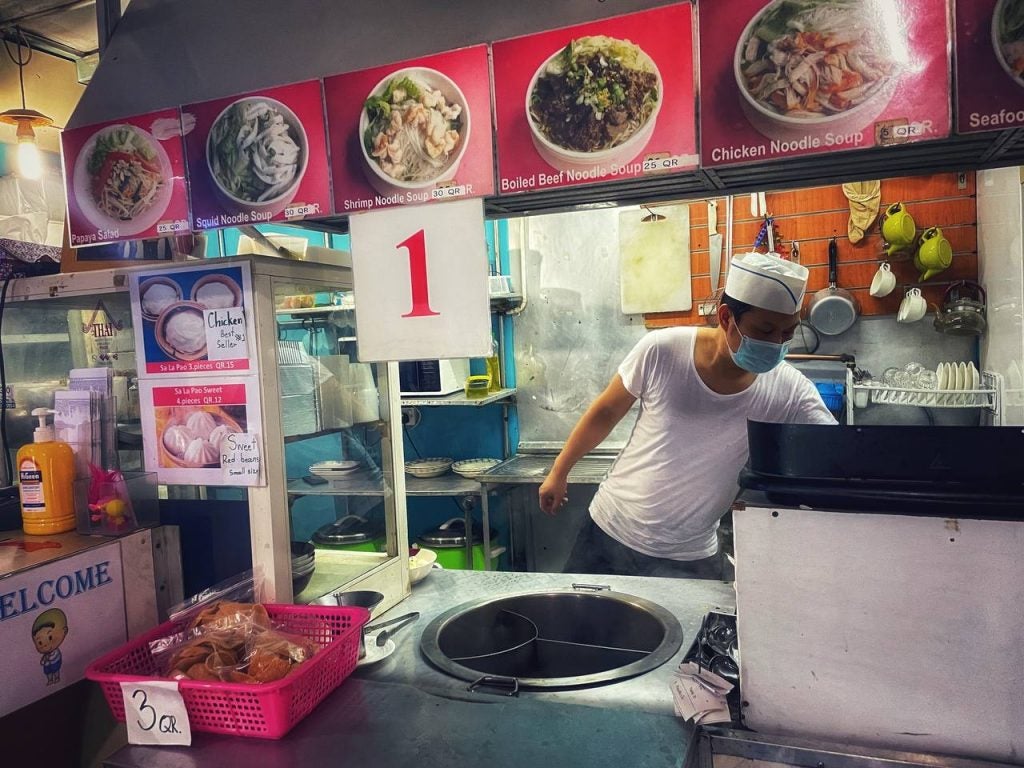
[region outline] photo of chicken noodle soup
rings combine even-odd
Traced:
[[[899,22],[885,18],[875,0],[775,0],[759,13],[745,31],[738,49],[738,78],[745,94],[759,110],[798,122],[804,120],[810,123],[853,110],[883,93],[900,69],[897,57],[891,47],[891,33]]]

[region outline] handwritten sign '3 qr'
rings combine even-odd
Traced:
[[[128,682],[121,683],[129,743],[143,745],[191,745],[191,731],[187,712],[176,681],[149,681],[144,683]]]

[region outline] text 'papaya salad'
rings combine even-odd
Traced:
[[[88,171],[91,181],[91,194],[98,209],[112,219],[123,221],[132,220],[149,210],[156,201],[165,181],[156,152],[149,141],[143,134],[129,126],[119,125],[106,130],[98,135],[88,162]]]

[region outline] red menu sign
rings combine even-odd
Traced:
[[[956,4],[956,67],[957,89],[956,127],[958,134],[1005,129],[1024,125],[1024,3],[1019,0],[973,0]]]
[[[691,4],[684,3],[499,42],[492,45],[500,195],[642,176],[653,173],[691,169],[697,166]]]
[[[189,231],[188,199],[186,195],[180,119],[176,108],[64,131],[61,139],[67,194],[69,228],[72,246],[78,246],[133,239],[142,239]]]
[[[485,44],[388,65],[324,78],[328,122],[335,212],[340,213],[494,194],[489,76]]]
[[[739,164],[782,157],[817,154],[941,138],[950,132],[947,13],[945,0],[734,0],[700,4],[701,153],[704,166]]]
[[[319,81],[309,81],[182,107],[182,119],[187,131],[185,138],[193,225],[196,230],[323,216],[330,213],[330,196],[322,97]]]

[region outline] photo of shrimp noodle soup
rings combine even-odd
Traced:
[[[865,102],[884,88],[898,69],[884,34],[875,26],[874,0],[782,0],[769,6],[752,27],[742,49],[740,64],[742,84],[755,103],[766,111],[796,119],[815,119],[845,112]]]
[[[995,22],[995,29],[998,51],[1007,69],[1016,79],[1018,83],[1024,83],[1024,0],[1005,0],[997,6]]]
[[[245,99],[232,104],[217,120],[211,130],[208,147],[208,159],[211,172],[222,189],[235,199],[251,203],[260,203],[272,200],[284,194],[295,182],[300,169],[302,152],[301,137],[274,101],[258,99]]]
[[[608,149],[624,143],[647,122],[660,98],[658,75],[650,57],[633,42],[603,36],[590,36],[573,40],[547,63],[537,80],[529,100],[530,115],[537,129],[552,143],[565,149],[582,152],[593,152]]]
[[[140,131],[128,125],[118,125],[101,131],[97,136],[87,161],[91,197],[97,209],[112,220],[130,221],[145,213],[157,202],[160,193],[166,182],[157,153],[149,138]]]
[[[411,74],[389,80],[381,93],[370,95],[363,106],[368,120],[362,139],[367,154],[387,177],[406,183],[429,183],[440,176],[457,153],[464,131],[463,105],[447,99],[443,93]]]

